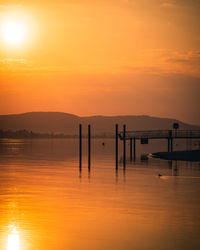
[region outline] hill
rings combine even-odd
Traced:
[[[0,129],[5,130],[10,130],[15,131],[24,129],[38,133],[63,133],[69,135],[73,135],[78,134],[78,127],[81,122],[83,125],[83,132],[86,133],[88,124],[91,124],[93,134],[98,135],[110,135],[114,133],[114,128],[116,123],[118,123],[121,130],[123,124],[127,124],[127,130],[144,130],[167,129],[172,129],[173,122],[178,122],[180,126],[180,129],[199,129],[200,127],[192,125],[190,125],[174,119],[145,116],[96,116],[80,117],[72,114],[57,112],[32,112],[28,113],[11,115],[0,115]]]

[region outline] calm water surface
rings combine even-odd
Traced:
[[[92,140],[92,160],[91,171],[88,173],[86,151],[84,151],[82,171],[79,171],[78,158],[78,140],[62,140],[6,140],[0,141],[0,249],[5,250],[108,250],[137,250],[200,249],[200,163],[172,162],[156,159],[145,161],[140,161],[141,146],[138,147],[137,158],[135,162],[128,161],[125,169],[119,164],[118,172],[115,168],[114,155],[114,140],[104,140],[106,145],[102,147],[102,140]],[[142,151],[149,152],[158,150],[165,150],[166,145],[159,144],[144,146]],[[158,177],[158,173],[162,173],[163,177]]]

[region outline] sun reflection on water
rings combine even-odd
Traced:
[[[7,246],[7,250],[20,250],[20,240],[19,233],[16,228],[12,225],[10,227],[10,233],[8,235]]]

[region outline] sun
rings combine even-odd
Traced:
[[[20,242],[19,233],[15,227],[11,225],[10,228],[10,233],[8,234],[7,249],[8,250],[20,250]]]
[[[25,23],[22,20],[18,19],[7,19],[2,22],[2,37],[5,43],[12,45],[18,45],[24,42],[25,39],[27,34],[27,31]]]

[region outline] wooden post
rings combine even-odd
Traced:
[[[168,138],[168,152],[170,152],[170,138]]]
[[[118,182],[118,168],[115,169],[116,177],[116,185]]]
[[[134,138],[134,162],[136,159],[136,138]]]
[[[132,137],[130,140],[130,161],[132,161]]]
[[[168,152],[172,152],[173,150],[173,149],[172,142],[173,144],[172,139],[172,130],[169,130],[168,144]]]
[[[82,164],[82,124],[79,124],[79,167],[81,170]]]
[[[126,125],[123,125],[123,164],[125,168],[126,162]]]
[[[115,146],[116,160],[116,168],[118,168],[118,124],[116,124],[115,129],[115,133],[116,131],[115,136]]]
[[[88,125],[88,168],[90,171],[91,159],[91,127],[92,126]]]
[[[173,138],[171,138],[171,152],[173,152]]]

